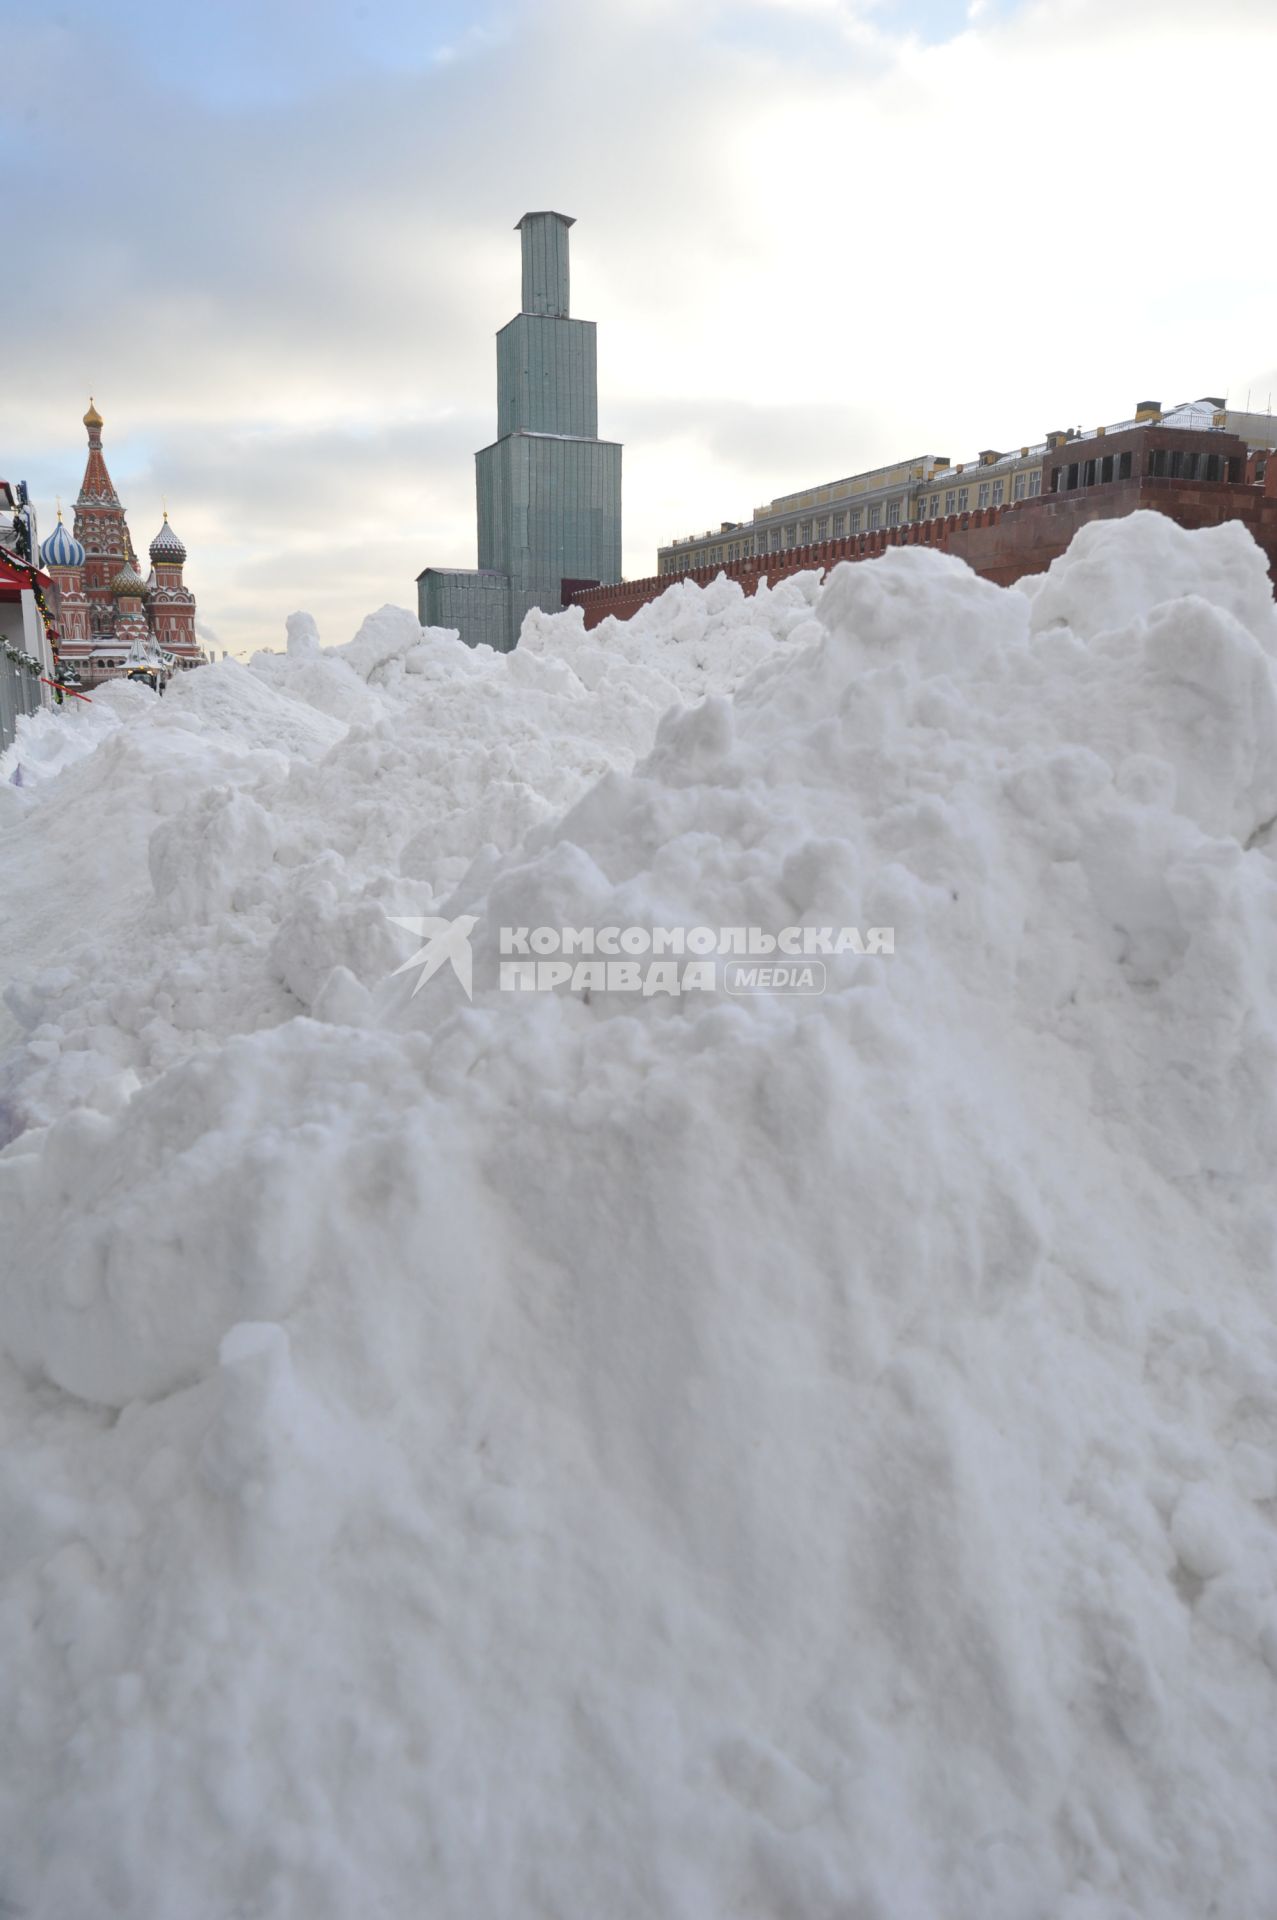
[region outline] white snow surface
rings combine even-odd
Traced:
[[[1277,1900],[1277,1019],[1277,621],[1263,556],[1237,525],[1194,534],[1146,513],[1086,528],[1043,580],[1004,590],[919,547],[759,591],[681,583],[627,624],[533,615],[514,655],[475,651],[389,607],[331,650],[295,615],[287,650],[26,728],[13,751],[40,773],[0,814],[7,1003],[17,1036],[3,1078],[0,1547],[0,1910],[58,1920],[419,1920],[1270,1920]],[[835,959],[823,996],[504,994],[495,986],[495,928],[563,925],[894,926],[896,953]],[[445,971],[414,996],[397,915],[476,915],[474,1004]]]

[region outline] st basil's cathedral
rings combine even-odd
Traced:
[[[150,576],[143,580],[125,516],[102,451],[102,418],[91,401],[83,420],[88,436],[88,454],[82,486],[75,504],[73,532],[68,532],[59,513],[57,526],[41,546],[41,561],[54,584],[58,666],[90,686],[145,664],[173,672],[206,663],[195,634],[195,597],[182,581],[187,551],[166,516],[149,546]]]

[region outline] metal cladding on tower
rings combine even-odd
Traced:
[[[515,228],[522,234],[522,311],[524,315],[568,316],[570,284],[568,230],[575,222],[572,217],[550,212],[526,213]]]
[[[509,651],[516,645],[525,615],[531,608],[559,609],[565,580],[611,582],[621,578],[621,444],[598,439],[596,326],[569,316],[569,215],[544,211],[525,214],[517,225],[522,245],[522,311],[497,334],[498,439],[476,454],[479,566],[473,570],[426,568],[418,577],[419,618],[427,625],[458,628],[464,641]]]

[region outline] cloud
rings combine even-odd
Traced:
[[[9,53],[13,97],[40,101],[9,153],[41,214],[6,313],[23,362],[8,396],[5,465],[30,479],[47,523],[56,491],[73,497],[84,462],[80,417],[91,390],[106,418],[107,453],[140,544],[167,505],[187,544],[202,617],[235,649],[276,642],[286,612],[309,604],[338,639],[386,598],[410,604],[421,565],[474,562],[473,455],[495,432],[495,332],[518,306],[517,217],[530,205],[573,212],[573,310],[599,321],[601,432],[626,440],[626,571],[651,572],[657,540],[736,517],[781,491],[917,452],[1018,444],[1062,420],[1117,418],[1145,386],[1167,398],[1262,385],[1272,357],[1273,266],[1259,247],[1261,169],[1219,175],[1246,132],[1226,88],[1194,84],[1204,74],[1258,70],[1269,36],[1266,8],[1219,0],[1207,17],[1187,1],[1001,0],[971,20],[964,0],[883,0],[872,6],[559,0],[510,8],[229,2],[216,37],[199,14],[134,0],[109,19],[84,3],[41,15]]]

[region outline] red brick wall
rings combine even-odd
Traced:
[[[828,570],[840,562],[875,558],[894,545],[928,545],[964,559],[980,576],[1006,586],[1024,575],[1044,571],[1068,546],[1077,530],[1092,519],[1124,516],[1142,507],[1163,512],[1185,527],[1197,528],[1240,519],[1269,557],[1270,575],[1277,581],[1277,461],[1269,463],[1265,486],[1141,477],[937,519],[690,571],[577,590],[565,581],[563,602],[582,605],[587,629],[609,616],[625,619],[683,578],[708,586],[721,572],[752,594],[763,577],[772,585],[794,573],[813,569]]]

